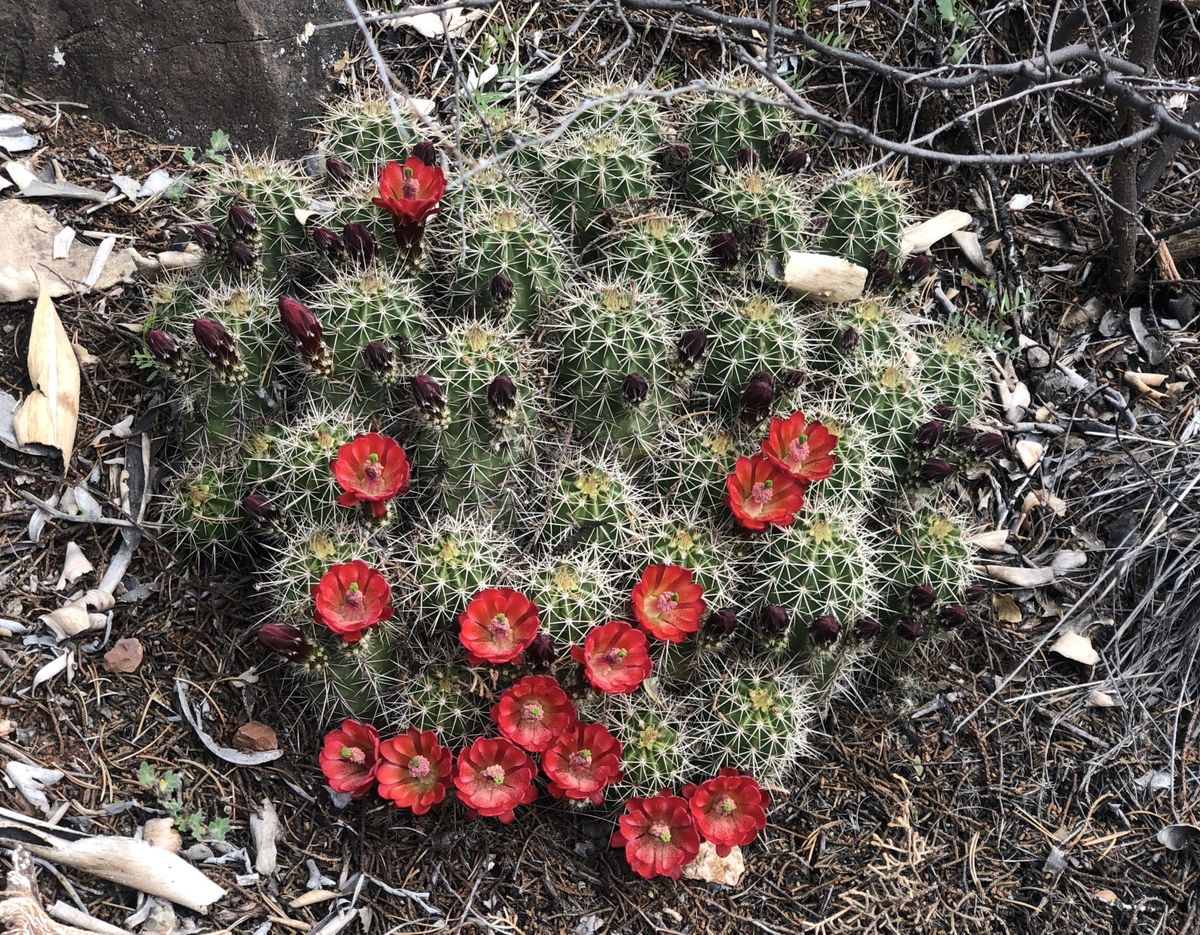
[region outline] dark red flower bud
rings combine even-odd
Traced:
[[[160,329],[152,329],[146,333],[145,339],[149,352],[156,361],[169,367],[175,364],[181,358],[181,350],[175,338],[168,333]]]
[[[373,261],[377,253],[377,243],[365,224],[354,222],[346,225],[343,231],[343,240],[348,257],[355,263],[359,265],[368,265]]]
[[[210,318],[197,318],[193,323],[193,334],[201,350],[215,370],[226,380],[238,380],[244,373],[244,367],[239,360],[234,337],[222,323]]]
[[[509,275],[504,272],[499,272],[492,277],[489,286],[489,291],[494,302],[499,305],[505,304],[513,299],[515,292],[514,282]]]
[[[771,151],[777,154],[783,154],[791,149],[792,137],[790,133],[786,131],[779,131],[772,136],[770,140],[770,145]]]
[[[394,354],[381,340],[370,341],[363,349],[363,352],[368,368],[377,374],[389,374],[393,370]]]
[[[434,166],[437,162],[437,151],[434,143],[430,140],[424,140],[416,145],[413,149],[411,155],[419,159],[428,166]]]
[[[758,631],[769,639],[779,639],[786,635],[790,624],[790,616],[786,608],[777,604],[769,604],[762,608],[758,616],[757,623]]]
[[[241,504],[243,509],[259,527],[274,522],[278,515],[278,508],[268,499],[256,493],[250,493],[243,497]]]
[[[916,447],[926,449],[935,447],[943,441],[946,433],[946,427],[944,423],[938,420],[930,420],[919,426],[914,433],[914,443]]]
[[[852,326],[847,326],[839,336],[838,342],[841,350],[847,352],[853,351],[861,342],[861,334],[858,329]]]
[[[252,235],[259,230],[252,209],[248,206],[239,204],[230,208],[227,218],[227,224],[236,236],[243,237]]]
[[[556,658],[556,653],[553,639],[548,633],[540,632],[533,640],[524,651],[524,656],[527,664],[536,672],[548,672]]]
[[[798,174],[804,171],[808,167],[809,161],[809,154],[807,150],[803,148],[794,148],[784,153],[780,161],[780,169],[785,172],[793,174]]]
[[[923,633],[923,625],[919,618],[913,617],[905,617],[900,620],[897,625],[897,633],[902,637],[909,640],[917,640]]]
[[[854,629],[854,634],[856,638],[863,640],[869,639],[877,635],[880,629],[880,623],[878,619],[870,616],[866,616],[859,619],[856,623]]]
[[[487,386],[487,399],[489,407],[496,416],[501,417],[507,414],[514,408],[517,397],[517,389],[515,383],[510,377],[503,375],[497,375]]]
[[[439,415],[445,411],[445,400],[437,381],[427,375],[419,375],[411,379],[410,387],[415,402],[419,410],[424,414],[432,416]]]
[[[663,155],[664,162],[669,168],[680,169],[686,166],[690,160],[691,155],[689,147],[686,144],[678,143],[668,145],[664,148]]]
[[[963,597],[964,601],[970,604],[978,603],[986,599],[989,590],[980,584],[972,584],[965,589]]]
[[[823,231],[830,221],[828,215],[817,215],[810,218],[809,224],[810,230],[816,233]]]
[[[917,477],[922,483],[933,484],[941,482],[954,473],[954,465],[943,459],[931,458],[922,463],[917,471]]]
[[[724,608],[710,612],[703,625],[703,633],[714,639],[721,639],[732,635],[738,627],[739,622],[736,612],[730,608]]]
[[[327,227],[318,225],[312,228],[310,234],[314,249],[322,256],[332,259],[339,257],[343,251],[343,245],[336,232]]]
[[[804,371],[797,368],[790,368],[782,371],[778,374],[778,379],[779,383],[785,391],[791,391],[797,389],[804,383],[806,375]]]
[[[199,223],[193,226],[192,231],[195,242],[207,251],[216,248],[220,242],[220,235],[216,227],[208,223]]]
[[[688,367],[694,366],[704,355],[708,342],[707,332],[702,328],[685,331],[677,342],[677,348],[681,362]]]
[[[835,642],[838,638],[841,629],[839,621],[832,615],[826,615],[818,616],[810,625],[810,638],[815,645],[825,645]]]
[[[910,283],[915,283],[925,278],[928,274],[932,266],[932,257],[927,254],[915,254],[907,258],[901,267],[901,276]]]
[[[939,608],[938,621],[942,626],[949,628],[958,627],[965,623],[967,616],[967,609],[961,604],[949,604]]]
[[[1004,451],[1005,447],[1005,439],[1000,433],[982,433],[974,441],[973,446],[974,450],[981,456],[986,457],[992,457]]]
[[[336,156],[327,156],[325,163],[326,171],[330,177],[339,182],[346,182],[351,180],[354,174],[351,165],[345,160]]]
[[[739,257],[739,248],[736,238],[732,232],[725,231],[714,234],[710,241],[710,255],[718,267],[724,269],[730,269],[738,263]]]
[[[921,610],[932,608],[937,603],[937,597],[936,590],[928,583],[914,586],[910,589],[909,596],[909,603],[914,609]]]
[[[261,645],[291,661],[301,661],[309,655],[310,649],[298,627],[290,623],[276,622],[263,625],[258,629],[257,638]]]
[[[258,257],[256,252],[250,245],[243,243],[234,243],[230,249],[229,254],[230,262],[234,267],[247,269],[255,267],[258,262]]]
[[[744,239],[746,246],[754,248],[760,247],[766,239],[770,229],[770,224],[766,219],[760,216],[756,216],[747,223],[744,229]]]
[[[648,381],[639,374],[629,373],[623,380],[621,386],[621,394],[624,401],[631,406],[637,406],[643,403],[647,398],[649,389]]]
[[[316,317],[307,306],[292,296],[284,295],[279,298],[278,303],[281,323],[293,340],[295,347],[312,369],[323,372],[329,368],[329,352],[324,342],[322,328]]]
[[[931,411],[931,416],[941,421],[946,422],[952,421],[955,415],[955,411],[951,406],[944,404],[937,404]]]
[[[963,426],[955,429],[951,434],[951,442],[956,446],[962,448],[970,447],[975,441],[979,434],[979,431],[969,426]]]
[[[764,420],[769,416],[774,395],[774,378],[764,371],[753,375],[742,393],[740,408],[740,418],[749,424],[755,424]]]
[[[746,146],[736,152],[733,161],[734,167],[738,169],[751,169],[755,167],[757,163],[757,155],[752,146]]]
[[[870,266],[870,274],[873,285],[879,288],[886,288],[892,285],[895,279],[893,256],[885,249],[880,249],[873,255]]]

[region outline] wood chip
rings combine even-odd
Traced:
[[[829,303],[839,303],[859,298],[865,289],[867,270],[842,258],[813,253],[789,252],[783,274],[783,282],[792,291],[818,302]]]
[[[43,285],[33,316],[27,358],[28,373],[35,389],[28,395],[14,415],[14,430],[17,441],[22,445],[35,442],[53,446],[61,452],[64,465],[69,464],[73,452],[79,413],[80,379],[79,366],[69,338],[58,316],[48,290]]]
[[[945,237],[970,225],[972,218],[970,214],[954,209],[950,209],[939,214],[935,217],[911,226],[901,232],[899,244],[899,253],[902,257],[910,254],[923,252]]]

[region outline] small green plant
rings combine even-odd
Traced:
[[[162,808],[172,818],[177,829],[188,834],[198,841],[224,841],[230,829],[230,820],[224,817],[207,818],[204,812],[186,810],[183,800],[183,782],[181,774],[173,770],[161,771],[151,763],[142,761],[136,776],[139,786],[153,794]]]
[[[226,162],[223,154],[231,148],[231,139],[225,131],[218,129],[212,132],[208,146],[201,156],[209,161],[221,163]],[[197,150],[193,147],[184,147],[183,152],[183,157],[189,168],[197,164]]]

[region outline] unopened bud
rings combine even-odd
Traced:
[[[692,367],[703,357],[708,343],[708,336],[706,331],[702,328],[687,330],[678,340],[677,345],[680,361],[687,367]]]
[[[938,420],[931,420],[919,425],[914,434],[914,443],[916,447],[927,449],[935,447],[945,439],[946,429],[945,424]]]
[[[419,410],[427,416],[436,416],[442,414],[445,409],[445,401],[438,383],[431,377],[427,375],[419,375],[412,378],[410,386],[414,400]]]
[[[798,174],[804,171],[808,167],[809,161],[809,154],[807,150],[803,148],[794,148],[784,153],[780,161],[780,169],[785,172],[793,174]]]
[[[917,477],[922,483],[929,484],[939,483],[954,473],[954,465],[943,459],[932,458],[923,462],[917,470]]]
[[[905,617],[900,620],[897,625],[897,633],[902,637],[909,640],[917,640],[923,633],[924,628],[920,619],[915,617]]]
[[[835,642],[840,634],[840,624],[835,616],[826,614],[818,617],[813,621],[810,627],[810,635],[812,642],[816,645],[825,645]]]
[[[965,590],[963,596],[964,601],[969,604],[979,603],[987,598],[988,591],[983,585],[977,584],[971,584]]]
[[[332,259],[339,257],[343,251],[343,245],[336,232],[325,226],[317,225],[311,229],[310,236],[314,249],[322,256]]]
[[[936,590],[928,583],[914,586],[910,589],[909,596],[909,603],[914,609],[921,610],[929,609],[935,605],[937,600]]]
[[[347,182],[351,180],[353,176],[353,170],[350,164],[345,160],[336,156],[327,156],[325,163],[326,171],[330,177],[339,182]]]
[[[287,659],[293,661],[301,661],[309,655],[310,649],[298,627],[290,623],[276,622],[266,624],[259,628],[257,638],[261,645]]]
[[[250,493],[243,497],[241,504],[243,509],[259,527],[264,526],[274,521],[278,515],[278,508],[268,499],[256,493]]]
[[[711,638],[720,639],[730,636],[737,630],[739,622],[736,612],[730,608],[724,608],[710,612],[703,625],[703,633]]]
[[[200,317],[193,322],[193,334],[199,347],[218,374],[227,382],[235,382],[245,375],[245,369],[239,360],[234,337],[222,323],[213,319]]]
[[[526,663],[536,672],[546,672],[550,670],[557,655],[555,650],[553,638],[547,633],[541,631],[533,640],[525,650],[524,655]]]
[[[279,298],[278,303],[281,323],[292,339],[295,347],[311,368],[319,372],[326,372],[330,367],[329,351],[324,342],[322,328],[316,317],[306,305],[292,296],[284,295]]]
[[[259,230],[253,212],[249,206],[239,204],[231,207],[227,216],[227,224],[236,236],[243,237],[253,235]]]
[[[359,265],[368,265],[374,260],[377,252],[377,243],[367,227],[360,222],[353,222],[346,225],[343,231],[343,240],[347,255],[353,262]]]
[[[250,245],[241,242],[231,245],[229,252],[229,258],[232,265],[237,268],[247,269],[255,267],[258,262],[258,256],[256,252]]]
[[[436,164],[438,158],[436,149],[434,143],[429,140],[424,140],[416,145],[412,151],[412,156],[420,160],[428,166],[432,166]]]
[[[621,386],[621,394],[624,401],[631,406],[637,406],[643,403],[648,396],[649,384],[647,380],[639,374],[629,373],[623,380]]]
[[[877,635],[880,629],[880,623],[878,619],[870,616],[860,618],[855,624],[854,629],[855,637],[862,640],[870,639]]]
[[[368,368],[376,374],[383,375],[391,373],[393,368],[394,356],[393,352],[380,340],[375,340],[370,342],[362,349]]]
[[[774,379],[770,374],[761,370],[752,377],[743,391],[740,404],[740,416],[745,423],[756,424],[767,418],[770,413],[774,395]]]
[[[502,417],[508,414],[515,406],[517,397],[517,389],[513,380],[505,375],[497,375],[488,385],[486,393],[489,407],[497,417]]]
[[[220,235],[216,227],[211,224],[205,223],[199,223],[193,226],[192,231],[195,242],[208,252],[214,249],[220,244]]]
[[[932,257],[927,254],[914,254],[906,259],[901,268],[901,276],[910,283],[915,283],[925,278],[932,267]]]
[[[145,340],[150,354],[157,362],[169,367],[174,365],[180,360],[182,352],[175,338],[165,331],[158,329],[152,329],[146,333]]]
[[[973,445],[974,450],[980,455],[984,457],[992,457],[1004,451],[1005,447],[1005,439],[1000,433],[983,433],[976,438]]]
[[[494,302],[498,305],[504,305],[513,299],[515,292],[514,282],[508,274],[502,271],[493,276],[489,285],[489,291]]]
[[[710,241],[710,254],[715,264],[722,269],[730,269],[738,263],[739,257],[739,248],[736,238],[732,232],[725,231],[714,234]]]
[[[943,627],[952,628],[958,627],[965,623],[967,616],[966,608],[961,604],[949,604],[939,608],[938,621]]]
[[[762,608],[757,618],[757,628],[760,633],[769,639],[779,639],[786,635],[790,624],[790,616],[786,608],[777,604],[769,604]]]
[[[752,146],[746,146],[736,152],[734,156],[733,163],[735,168],[741,170],[754,168],[757,163],[757,155]]]
[[[852,326],[848,326],[840,333],[838,341],[840,349],[845,352],[850,352],[857,348],[861,342],[861,334],[858,329]]]

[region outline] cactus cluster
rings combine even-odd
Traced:
[[[946,495],[945,477],[998,446],[982,428],[981,350],[965,331],[908,315],[905,287],[833,308],[792,297],[766,275],[770,256],[796,247],[837,252],[863,263],[894,256],[910,207],[904,184],[869,173],[823,179],[808,166],[803,127],[763,102],[768,91],[739,75],[669,111],[645,97],[583,109],[575,127],[503,164],[487,159],[539,131],[531,110],[467,121],[456,135],[464,161],[452,162],[422,122],[397,119],[381,101],[337,104],[319,125],[327,172],[316,180],[273,160],[231,160],[210,173],[193,230],[210,257],[198,273],[155,289],[146,340],[179,409],[184,464],[166,518],[198,553],[254,557],[271,613],[261,641],[293,664],[330,716],[347,715],[397,733],[382,753],[434,742],[463,751],[459,769],[491,756],[490,776],[527,768],[484,743],[498,700],[518,676],[546,676],[567,691],[580,721],[601,725],[620,748],[620,796],[646,796],[730,767],[779,783],[804,750],[818,710],[870,660],[955,619],[973,572],[970,540]],[[517,616],[483,616],[484,637],[467,637],[479,599],[531,602],[535,623],[514,652],[488,658],[479,639],[517,640]],[[631,665],[650,653],[628,690],[594,667]],[[627,642],[594,648],[600,630]],[[433,754],[411,754],[422,778]]]

